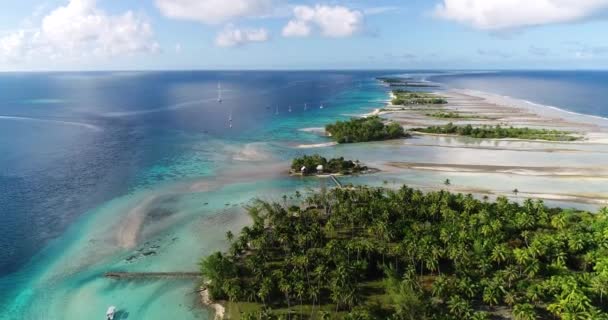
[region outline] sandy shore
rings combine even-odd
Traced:
[[[200,291],[201,303],[206,307],[210,309],[214,312],[214,320],[223,320],[225,316],[225,307],[219,303],[217,303],[211,300],[209,294],[208,289],[202,287]]]
[[[132,249],[137,245],[137,241],[140,230],[145,218],[148,207],[155,201],[156,197],[154,196],[150,196],[141,201],[138,205],[131,209],[120,223],[116,232],[116,240],[119,246],[126,249]]]
[[[450,172],[465,172],[488,173],[500,173],[517,175],[534,176],[572,177],[592,179],[608,179],[608,168],[597,167],[577,168],[544,166],[542,167],[512,165],[514,166],[490,165],[452,164],[423,163],[401,162],[389,162],[387,165],[399,168],[422,170]]]
[[[553,129],[571,132],[583,136],[583,140],[574,143],[591,143],[604,144],[608,143],[608,119],[592,116],[578,114],[552,107],[535,104],[530,102],[488,93],[469,90],[450,90],[437,93],[447,99],[448,103],[443,105],[423,106],[395,106],[390,104],[380,113],[408,128],[442,125],[452,122],[457,125],[496,125],[545,129]],[[429,115],[435,112],[457,113],[460,118],[437,118]]]
[[[329,147],[337,145],[337,143],[335,142],[326,142],[328,143],[310,144],[301,144],[296,146],[296,148],[304,149],[309,148],[316,148]]]

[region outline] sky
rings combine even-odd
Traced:
[[[608,69],[608,0],[350,0],[346,1],[298,0],[21,0],[3,2],[0,14],[0,71],[109,70],[268,69]]]

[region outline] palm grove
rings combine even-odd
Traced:
[[[229,300],[231,307],[256,306],[236,313],[236,317],[247,319],[487,319],[505,317],[517,319],[607,319],[608,267],[608,210],[604,209],[597,214],[548,208],[540,201],[527,200],[520,205],[501,197],[494,202],[477,200],[470,195],[454,194],[444,191],[424,193],[404,186],[400,190],[366,187],[338,189],[313,193],[291,205],[258,201],[247,209],[254,224],[243,229],[238,237],[228,234],[231,245],[227,253],[218,252],[204,259],[200,265],[213,299]]]

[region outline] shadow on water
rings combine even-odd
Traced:
[[[129,312],[123,310],[119,310],[115,312],[115,314],[114,319],[117,320],[128,319],[129,317]]]

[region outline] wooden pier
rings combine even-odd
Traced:
[[[335,183],[337,187],[341,189],[342,187],[343,189],[343,186],[339,180],[333,175],[330,175],[330,177],[334,183]]]
[[[160,279],[169,278],[173,279],[196,278],[201,278],[201,272],[105,272],[104,277],[112,279],[136,280],[139,279]]]

